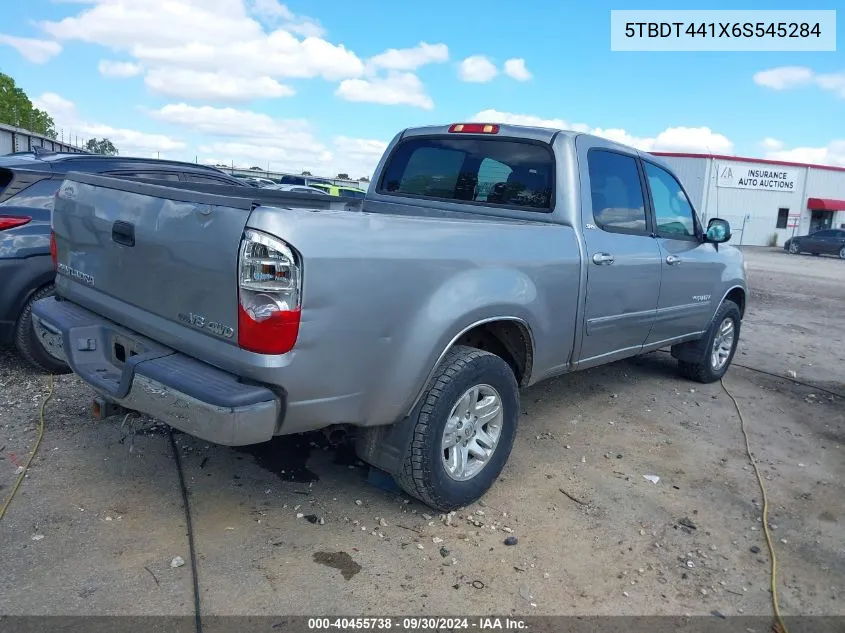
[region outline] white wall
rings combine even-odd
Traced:
[[[779,166],[764,162],[733,161],[708,158],[662,157],[672,168],[681,180],[704,223],[716,216],[730,221],[733,231],[731,243],[747,245],[768,245],[773,234],[777,234],[779,247],[790,237],[808,233],[810,229],[811,212],[807,207],[807,198],[829,198],[845,200],[845,171],[789,166]],[[769,170],[788,170],[795,176],[795,186],[791,191],[779,190],[741,189],[717,185],[719,169],[729,163],[740,165],[745,168]],[[798,226],[793,229],[794,218],[788,218],[787,228],[777,229],[778,211],[781,207],[789,210],[789,215],[798,215]],[[834,228],[845,223],[845,210],[834,214]]]

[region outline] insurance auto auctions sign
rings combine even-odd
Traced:
[[[763,167],[752,164],[734,163],[724,163],[718,166],[718,187],[776,191],[783,192],[793,192],[797,190],[797,170],[782,167],[775,165],[768,165]]]

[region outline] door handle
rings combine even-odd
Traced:
[[[679,256],[675,255],[668,255],[666,258],[666,263],[670,265],[680,264],[682,260]]]
[[[608,265],[614,263],[614,258],[611,254],[605,253],[597,253],[592,256],[593,262],[598,265]]]
[[[116,243],[131,247],[135,245],[135,238],[134,225],[131,223],[123,221],[116,221],[112,227],[112,239]]]

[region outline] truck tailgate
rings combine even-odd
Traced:
[[[53,215],[59,294],[85,306],[108,296],[111,304],[122,302],[170,321],[178,322],[233,345],[237,343],[238,301],[237,265],[239,244],[253,204],[251,199],[216,195],[101,176],[74,173],[69,175],[57,193]]]

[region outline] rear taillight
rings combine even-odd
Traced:
[[[55,234],[51,229],[50,238],[50,251],[54,270],[58,269],[57,268],[57,248]]]
[[[247,229],[241,243],[238,268],[239,284],[238,344],[242,349],[265,354],[281,354],[289,352],[295,345],[299,330],[301,310],[301,265],[297,254],[282,240],[257,231]]]
[[[30,222],[32,218],[28,216],[0,216],[0,231],[22,226]]]

